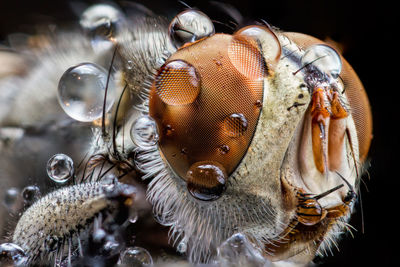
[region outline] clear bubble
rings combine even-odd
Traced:
[[[249,241],[245,235],[241,233],[238,233],[233,235],[221,244],[221,246],[217,248],[218,254],[217,260],[220,266],[262,266],[266,267],[268,266],[272,266],[271,262],[262,256],[261,250]]]
[[[83,63],[69,68],[62,76],[59,81],[58,88],[58,101],[65,112],[71,117],[76,120],[86,122],[93,121],[102,117],[105,92],[107,81],[108,72],[104,68],[92,63]],[[107,99],[105,107],[106,113],[110,110],[115,100],[115,86],[111,76],[110,78],[107,91]]]
[[[39,187],[33,185],[29,185],[31,186],[28,186],[23,189],[21,194],[23,198],[26,205],[30,205],[40,198],[40,194],[41,195]]]
[[[181,241],[178,245],[177,247],[177,251],[180,253],[185,253],[187,250],[187,243],[185,241]]]
[[[10,263],[10,266],[24,266],[27,259],[25,253],[22,248],[17,245],[13,243],[2,243],[4,244],[0,244],[0,266],[6,266]]]
[[[124,14],[117,8],[113,6],[105,4],[96,4],[86,9],[82,14],[80,20],[80,24],[86,33],[93,38],[109,38],[114,37],[120,29],[122,25],[125,20]]]
[[[316,44],[318,45],[313,45],[306,49],[302,57],[301,62],[303,66],[312,64],[312,66],[316,67],[320,72],[326,73],[330,75],[334,78],[337,78],[340,73],[342,68],[342,64],[341,59],[338,53],[334,49],[329,46],[321,44]]]
[[[122,266],[133,266],[137,267],[142,266],[150,266],[154,263],[150,254],[146,249],[139,247],[128,247],[121,253],[119,261],[119,265]]]
[[[74,174],[74,168],[72,159],[68,156],[64,154],[57,154],[53,156],[52,156],[47,163],[47,173],[50,178],[54,181],[58,183],[64,183],[70,179]]]
[[[214,26],[212,22],[209,17],[202,12],[194,9],[190,9],[182,12],[177,15],[171,22],[169,26],[169,34],[172,41],[174,45],[178,48],[185,44],[189,42],[193,42],[202,38],[213,35],[215,32]]]
[[[153,146],[158,143],[158,138],[159,138],[157,130],[157,126],[155,122],[150,116],[145,115],[140,117],[132,124],[132,127],[130,133],[132,141],[138,146],[141,147],[146,147]]]

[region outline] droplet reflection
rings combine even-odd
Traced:
[[[119,262],[119,266],[133,266],[137,267],[144,266],[150,266],[154,263],[150,254],[146,249],[139,247],[128,247],[121,253]]]
[[[341,71],[342,67],[342,63],[339,55],[334,49],[329,46],[321,44],[316,44],[318,45],[313,45],[306,49],[306,50],[302,57],[301,62],[303,66],[311,64],[322,72],[330,75],[334,78],[337,78]]]
[[[88,122],[93,121],[102,117],[104,99],[108,73],[105,69],[95,64],[89,63],[83,63],[76,66],[71,67],[64,73],[60,79],[58,87],[58,99],[61,106],[67,115],[78,121]],[[110,110],[115,100],[115,88],[114,83],[110,76],[107,92],[107,99],[105,107],[106,113]]]
[[[158,138],[159,138],[157,130],[157,126],[154,120],[149,116],[144,115],[144,116],[139,117],[132,125],[132,127],[130,133],[132,141],[138,146],[141,147],[146,147],[153,146],[158,142]]]
[[[60,183],[64,183],[68,181],[69,179],[73,177],[74,173],[74,168],[72,159],[68,156],[64,154],[56,154],[50,158],[47,164],[47,173],[50,178],[55,182]]]

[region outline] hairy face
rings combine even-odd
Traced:
[[[231,35],[212,33],[197,39],[191,39],[170,54],[155,73],[146,91],[149,105],[143,112],[149,115],[157,126],[158,142],[155,146],[138,148],[137,163],[148,166],[145,177],[153,177],[148,192],[148,196],[161,220],[172,228],[172,237],[186,243],[189,257],[193,262],[207,262],[214,257],[220,244],[235,233],[243,233],[273,261],[286,260],[307,263],[318,253],[323,253],[346,226],[355,194],[354,189],[371,137],[371,126],[368,100],[356,75],[345,60],[319,40],[302,34],[273,31],[268,27],[256,25],[244,28]],[[175,25],[173,20],[169,36],[174,37],[178,32],[171,30]],[[185,31],[185,19],[178,30]],[[192,35],[196,37],[196,30],[189,27]],[[352,106],[360,107],[349,113]],[[203,19],[205,14],[195,14]]]

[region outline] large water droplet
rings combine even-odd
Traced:
[[[223,125],[224,129],[224,132],[228,135],[232,137],[236,137],[240,136],[244,134],[248,127],[248,123],[246,118],[243,114],[239,113],[234,113],[225,118]]]
[[[318,45],[313,45],[306,49],[306,50],[302,57],[301,62],[303,66],[307,65],[311,65],[315,67],[321,71],[321,72],[326,73],[330,75],[334,78],[337,78],[340,73],[342,68],[342,64],[341,59],[338,53],[334,49],[329,46],[321,44],[316,44]]]
[[[159,138],[157,130],[157,126],[155,122],[150,116],[145,115],[140,117],[132,124],[132,127],[130,133],[132,141],[138,146],[141,147],[146,147],[153,146],[158,143],[158,138]]]
[[[133,266],[137,267],[144,266],[149,266],[153,264],[153,262],[152,258],[150,254],[146,249],[139,247],[127,247],[126,250],[121,253],[119,263],[120,266]]]
[[[165,103],[169,105],[186,105],[194,102],[198,96],[200,92],[201,86],[201,79],[199,75],[194,67],[188,63],[180,60],[175,60],[169,62],[162,66],[155,80],[156,91],[161,100]]]
[[[50,178],[54,181],[58,183],[63,183],[69,180],[74,174],[74,168],[72,159],[68,156],[64,154],[56,154],[50,158],[47,164],[47,173]]]
[[[105,92],[107,84],[107,71],[103,68],[97,65],[90,63],[83,63],[70,68],[64,73],[60,79],[58,87],[58,99],[61,106],[66,113],[75,120],[86,122],[93,121],[102,117]],[[106,112],[110,111],[115,99],[115,88],[113,80],[110,78],[107,91],[107,99],[105,107]]]
[[[257,25],[252,25],[243,28],[236,32],[236,35],[240,35],[245,36],[252,38],[257,41],[257,45],[261,46],[263,56],[268,65],[275,65],[279,61],[281,54],[281,46],[278,38],[272,30],[265,26]]]
[[[6,266],[10,263],[10,266],[24,266],[25,261],[26,263],[27,258],[25,255],[25,253],[22,248],[17,245],[13,243],[4,243],[0,245],[0,266]]]
[[[209,201],[217,199],[222,195],[226,188],[226,183],[227,175],[225,170],[223,166],[217,162],[209,161],[202,161],[194,164],[190,167],[186,175],[187,187],[188,190],[192,196],[200,200]]]
[[[178,14],[171,22],[169,28],[169,34],[172,41],[174,45],[178,48],[186,43],[193,42],[200,39],[211,35],[215,32],[213,24],[209,17],[202,12],[197,10],[192,9],[188,9]]]

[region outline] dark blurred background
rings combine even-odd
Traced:
[[[395,79],[399,76],[397,67],[398,51],[395,36],[398,32],[398,10],[394,5],[395,1],[356,1],[344,0],[330,1],[316,0],[300,1],[280,0],[272,1],[232,0],[227,2],[238,9],[245,17],[256,20],[263,19],[272,25],[286,31],[295,31],[310,34],[322,39],[330,39],[340,44],[343,49],[343,54],[357,72],[364,84],[371,103],[374,120],[374,137],[369,156],[370,160],[369,175],[364,175],[366,186],[361,185],[362,200],[364,215],[364,233],[362,227],[360,204],[350,223],[357,229],[353,238],[349,235],[339,242],[340,251],[333,248],[334,255],[321,260],[322,266],[354,266],[358,265],[377,266],[393,266],[397,257],[397,214],[400,195],[398,177],[396,167],[400,165],[399,158],[395,152],[398,147],[400,136],[396,128],[397,123],[396,114],[399,101],[397,97],[398,85]],[[0,42],[6,39],[7,34],[15,32],[35,32],[33,25],[44,24],[65,25],[79,22],[73,10],[97,1],[37,0],[33,1],[11,0],[0,0]],[[155,12],[171,17],[185,6],[177,1],[166,0],[138,1]],[[227,17],[206,1],[187,1],[188,5],[198,7],[212,18],[227,22]]]

